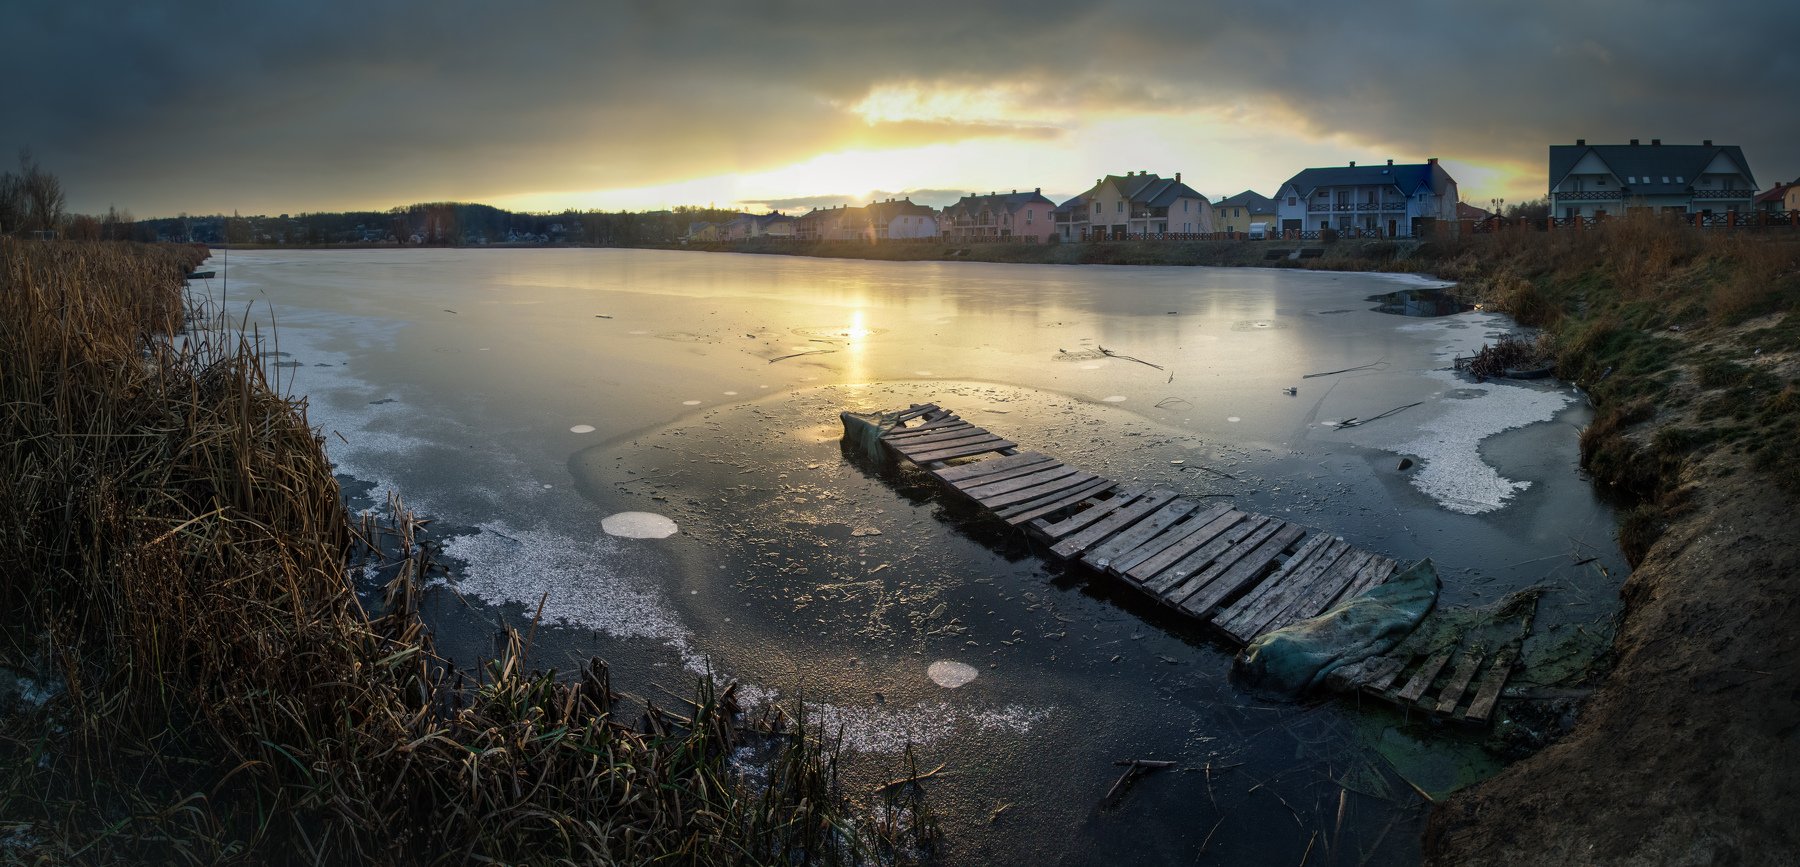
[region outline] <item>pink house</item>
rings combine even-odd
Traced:
[[[967,195],[944,209],[939,221],[939,231],[945,238],[962,239],[1004,237],[1030,238],[1041,242],[1056,232],[1051,214],[1056,205],[1041,194],[1041,188],[1028,192],[1014,191],[1008,194]]]

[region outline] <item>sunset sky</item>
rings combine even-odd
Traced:
[[[1110,172],[1175,173],[1212,198],[1251,188],[1266,194],[1305,166],[1440,157],[1472,204],[1543,196],[1547,144],[1657,139],[1742,145],[1762,188],[1800,176],[1800,5],[1790,2],[1267,2],[821,3],[741,0],[733,3],[237,2],[212,3],[7,3],[1,6],[0,148],[28,147],[65,182],[72,211],[126,207],[139,216],[378,209],[422,201],[478,201],[515,209],[652,209],[684,204],[796,209],[897,195],[939,206],[967,192],[1037,188],[1060,200]]]

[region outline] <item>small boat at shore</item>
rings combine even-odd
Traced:
[[[206,271],[194,271],[187,276],[188,280],[201,279],[211,279],[216,276],[216,272],[210,270]]]

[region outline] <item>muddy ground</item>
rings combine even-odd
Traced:
[[[1582,864],[1793,864],[1800,858],[1800,824],[1790,812],[1800,798],[1800,633],[1794,581],[1800,580],[1800,531],[1795,530],[1796,498],[1759,473],[1743,449],[1720,448],[1688,462],[1680,476],[1687,512],[1673,519],[1621,590],[1625,606],[1616,642],[1617,667],[1580,711],[1579,721],[1567,737],[1478,786],[1456,794],[1432,814],[1425,836],[1426,863],[1448,865]],[[1718,346],[1791,379],[1797,361],[1792,353],[1755,353],[1726,334]],[[1664,408],[1634,436],[1646,438],[1665,425],[1705,427],[1698,400],[1681,409]]]

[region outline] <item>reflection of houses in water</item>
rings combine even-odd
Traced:
[[[1388,294],[1372,296],[1366,300],[1380,303],[1374,310],[1385,313],[1426,318],[1453,315],[1475,309],[1470,305],[1459,301],[1442,288],[1421,288],[1404,290]]]

